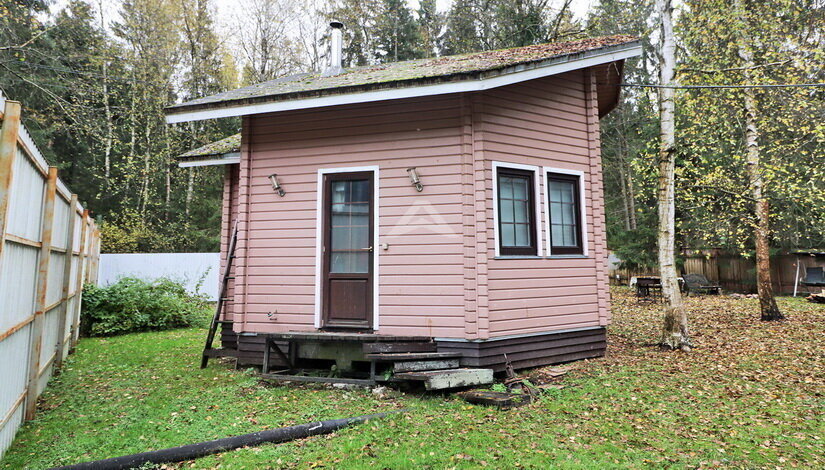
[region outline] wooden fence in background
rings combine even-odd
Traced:
[[[684,258],[684,264],[679,274],[702,274],[712,282],[721,285],[725,291],[733,292],[756,293],[756,278],[755,263],[752,258],[746,258],[739,255],[725,253],[719,250],[707,250],[705,251],[689,251],[683,254]],[[777,294],[793,294],[795,281],[805,276],[806,267],[825,266],[825,257],[790,253],[771,255],[771,267],[774,290]],[[627,284],[629,279],[634,276],[658,276],[658,269],[636,270],[618,269],[614,267],[610,271],[611,284]],[[800,287],[798,292],[807,293],[807,288]]]
[[[22,422],[34,416],[36,401],[52,374],[61,364],[78,339],[81,299],[83,284],[96,281],[99,255],[99,231],[88,213],[58,177],[57,169],[49,166],[20,122],[21,104],[7,100],[0,94],[2,125],[0,129],[0,458],[11,443]]]

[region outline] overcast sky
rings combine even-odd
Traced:
[[[216,21],[222,29],[226,28],[235,22],[234,18],[237,14],[238,0],[213,0],[216,7]],[[598,0],[573,0],[571,6],[574,15],[581,18],[585,15],[591,5],[597,3]],[[117,18],[117,14],[120,4],[120,0],[102,0],[107,21],[111,21]],[[444,11],[448,10],[452,0],[437,0],[437,4],[439,11]],[[68,3],[68,0],[59,0],[53,3],[51,7],[52,11],[57,11]],[[417,8],[420,0],[407,0],[412,8]],[[561,0],[551,0],[551,4],[561,3]],[[100,0],[92,0],[92,4],[98,5]]]

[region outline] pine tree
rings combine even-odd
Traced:
[[[442,32],[444,21],[443,15],[437,11],[436,0],[421,0],[419,4],[419,8],[417,12],[418,16],[419,33],[421,38],[421,49],[424,57],[431,57],[439,54],[442,46]]]
[[[376,49],[374,52],[376,60],[380,62],[396,62],[418,58],[422,56],[420,32],[412,13],[405,0],[383,0],[374,31]]]
[[[476,12],[474,0],[454,0],[446,18],[446,28],[444,36],[443,48],[442,55],[451,55],[483,50],[482,42],[480,38],[480,32],[476,22]]]

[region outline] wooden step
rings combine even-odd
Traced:
[[[455,369],[459,367],[459,359],[454,358],[452,359],[424,360],[394,362],[392,367],[393,369],[393,373],[436,370]]]
[[[424,360],[461,358],[463,354],[459,352],[405,352],[403,353],[385,353],[367,354],[364,356],[368,359],[380,362],[416,361]]]
[[[393,376],[393,380],[410,381],[423,381],[426,390],[439,390],[489,384],[493,382],[493,369],[462,368],[461,369],[439,370],[400,373]]]
[[[431,341],[422,341],[418,342],[406,342],[384,343],[365,343],[362,348],[364,353],[368,354],[387,353],[401,353],[424,352],[433,352],[437,351],[437,345]]]

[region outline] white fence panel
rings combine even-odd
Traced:
[[[56,307],[48,311],[44,314],[44,324],[41,347],[41,353],[39,363],[41,369],[45,368],[53,357],[56,351],[56,347],[59,335],[58,327],[60,308]]]
[[[0,262],[0,302],[0,332],[4,332],[27,319],[34,313],[35,295],[35,286],[37,274],[39,254],[39,248],[19,244],[7,241]]]
[[[42,174],[19,146],[15,160],[10,192],[7,233],[33,241],[40,241],[41,229],[42,210],[44,195],[45,181]]]
[[[11,443],[17,430],[22,422],[24,409],[22,399],[25,395],[28,372],[27,366],[30,342],[31,325],[26,325],[0,342],[0,378],[0,420],[4,416],[10,416],[5,423],[0,423],[0,456]]]
[[[53,230],[52,246],[61,249],[65,249],[68,242],[69,233],[68,233],[70,214],[70,204],[58,196],[56,197]]]
[[[217,300],[218,292],[220,257],[219,253],[156,253],[150,254],[143,253],[139,254],[104,254],[100,256],[99,285],[109,285],[124,277],[134,277],[147,280],[152,280],[163,277],[170,278],[184,282],[188,292],[204,294],[211,300]]]
[[[79,214],[75,214],[74,234],[72,251],[76,253],[80,251],[81,243],[81,236],[83,229],[82,223],[83,219]]]
[[[48,308],[61,300],[62,294],[63,277],[66,257],[65,253],[51,252],[48,270],[48,274],[47,293],[45,305]]]

